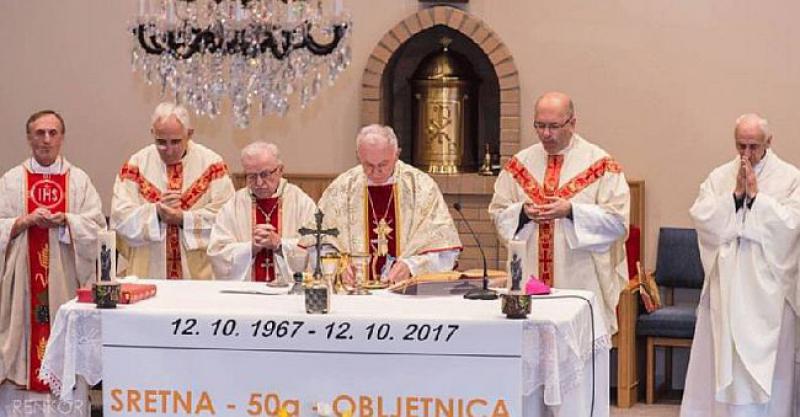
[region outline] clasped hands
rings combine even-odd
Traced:
[[[555,196],[548,196],[545,197],[548,202],[544,204],[538,205],[534,203],[527,202],[523,204],[523,209],[526,216],[537,224],[548,222],[557,219],[568,217],[572,212],[572,206],[569,200]]]
[[[749,159],[742,156],[740,159],[740,167],[738,171],[734,193],[735,197],[739,199],[743,198],[746,192],[747,198],[751,200],[757,195],[758,191],[756,176],[751,163]]]
[[[160,201],[156,203],[156,208],[159,219],[165,223],[171,225],[177,225],[179,226],[183,224],[183,211],[181,208],[181,194],[174,191],[170,191],[162,194]]]
[[[270,224],[259,224],[254,227],[252,245],[252,252],[254,255],[264,249],[275,251],[281,246],[281,240],[276,228]]]
[[[66,217],[64,213],[52,213],[49,209],[40,207],[26,215],[22,219],[22,223],[25,228],[36,226],[43,228],[53,228],[65,225],[66,221]]]

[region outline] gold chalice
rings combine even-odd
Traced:
[[[342,258],[340,254],[327,254],[320,257],[321,261],[321,267],[324,278],[328,281],[334,294],[346,294],[347,290],[344,286],[341,279],[340,268]]]

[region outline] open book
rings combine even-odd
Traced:
[[[422,274],[400,282],[391,285],[388,289],[393,292],[411,295],[446,295],[450,294],[455,295],[462,294],[474,288],[479,288],[482,284],[482,279],[483,273],[482,269],[471,269],[464,271],[452,271],[436,273]],[[505,271],[488,269],[487,273],[490,287],[504,287],[507,275]]]

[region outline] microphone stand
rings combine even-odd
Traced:
[[[464,299],[477,300],[493,300],[498,298],[497,292],[488,288],[488,276],[487,259],[477,236],[461,210],[461,203],[455,202],[452,207],[457,211],[468,228],[480,251],[483,263],[483,267],[482,288],[476,288],[469,291],[464,295]]]

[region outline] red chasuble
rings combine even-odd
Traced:
[[[167,279],[182,279],[181,253],[180,240],[180,231],[178,225],[168,225],[166,233],[166,275]],[[180,193],[182,191],[183,179],[183,167],[181,161],[176,164],[167,166],[167,187],[168,191]]]
[[[50,332],[49,293],[49,229],[33,226],[27,230],[29,266],[30,324],[28,389],[41,392],[49,392],[49,386],[37,378]],[[62,213],[66,211],[67,203],[67,175],[36,174],[27,172],[26,184],[28,192],[27,205],[27,213],[31,213],[38,208],[46,208],[52,213]]]
[[[388,233],[388,254],[395,258],[397,257],[397,240],[398,235],[397,226],[397,215],[395,201],[395,194],[394,184],[374,186],[367,186],[366,223],[367,234],[369,245],[369,253],[371,257],[369,272],[369,280],[380,280],[382,270],[386,262],[387,257],[378,255],[380,243],[378,237],[378,228],[380,220],[384,219],[390,230]]]
[[[270,217],[269,222],[277,231],[280,236],[281,202],[277,196],[271,198],[254,200],[252,209],[253,217],[252,225],[267,224],[267,214]],[[252,270],[252,277],[253,281],[262,282],[270,282],[276,279],[276,275],[273,251],[263,249],[256,254]]]

